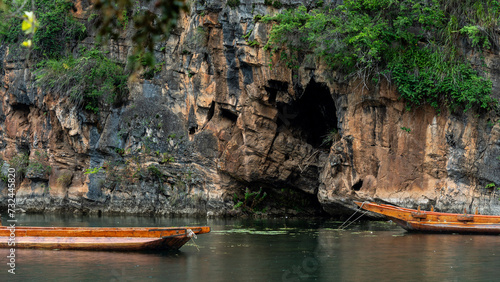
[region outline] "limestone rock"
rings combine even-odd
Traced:
[[[163,68],[151,78],[129,82],[130,93],[123,105],[106,107],[97,115],[77,107],[62,93],[47,93],[34,84],[34,76],[22,57],[13,55],[8,46],[2,46],[1,58],[4,68],[0,93],[0,155],[5,162],[20,154],[47,151],[47,163],[52,169],[46,173],[27,172],[17,192],[19,206],[28,211],[52,211],[61,210],[88,213],[196,214],[210,216],[238,214],[233,197],[243,194],[246,188],[266,191],[271,213],[318,214],[323,210],[334,216],[352,213],[354,199],[374,199],[410,207],[434,205],[440,211],[457,211],[478,207],[481,213],[500,214],[500,206],[495,188],[484,189],[490,182],[500,186],[500,126],[498,113],[486,114],[437,112],[428,106],[407,111],[394,86],[383,81],[378,85],[366,85],[358,80],[340,82],[336,73],[308,54],[297,70],[289,70],[279,58],[262,49],[268,35],[269,25],[253,21],[253,15],[277,12],[260,1],[244,1],[233,10],[221,1],[197,1],[189,13],[181,17],[179,25],[166,42],[161,42],[155,56]],[[111,42],[109,55],[125,64],[131,47],[125,31],[123,38]],[[494,96],[498,98],[500,65],[498,55],[488,55],[486,60],[493,82]],[[312,5],[311,1],[281,1],[286,8],[301,4]],[[260,45],[252,47],[243,36],[249,33]],[[0,197],[0,204],[5,206],[7,192],[4,184]],[[92,34],[80,44],[93,44]]]

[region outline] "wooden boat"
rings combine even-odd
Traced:
[[[486,215],[474,214],[468,214],[465,210],[463,214],[445,213],[430,211],[425,211],[403,208],[395,206],[382,204],[378,204],[371,202],[354,202],[361,208],[385,216],[403,228],[409,231],[435,232],[452,233],[463,233],[500,234],[500,216]]]
[[[197,234],[201,234],[210,232],[210,227],[180,227],[160,228],[128,227],[124,228],[72,227],[32,227],[16,226],[13,228],[6,226],[0,226],[0,247],[9,248],[34,248],[51,249],[92,250],[133,251],[176,250],[181,247]]]

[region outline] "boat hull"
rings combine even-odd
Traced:
[[[500,216],[469,214],[465,214],[443,213],[431,211],[423,211],[367,202],[355,202],[357,205],[366,210],[380,214],[385,216],[403,228],[409,231],[443,233],[479,234],[500,234]]]
[[[211,232],[209,227],[156,228],[69,228],[47,227],[17,227],[13,229],[6,227],[0,227],[0,247],[7,248],[25,248],[48,249],[71,250],[123,251],[154,251],[177,250],[190,240],[196,234],[201,234]]]

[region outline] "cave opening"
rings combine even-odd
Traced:
[[[363,181],[361,180],[359,180],[359,181],[355,183],[352,187],[352,190],[357,191],[359,191],[361,189],[363,185]]]
[[[271,180],[266,182],[256,181],[245,183],[244,187],[235,190],[232,199],[234,203],[243,202],[239,208],[246,211],[271,210],[274,215],[314,216],[325,216],[327,215],[323,209],[322,204],[320,203],[316,194],[312,194],[296,188],[288,183],[275,181]]]
[[[315,148],[324,148],[329,147],[335,140],[339,139],[337,112],[335,103],[326,84],[318,83],[312,78],[301,96],[291,105],[292,111],[286,107],[281,107],[282,115],[292,117],[289,122],[291,127],[298,129],[300,136]]]

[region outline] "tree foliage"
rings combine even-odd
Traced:
[[[0,26],[0,33],[4,42],[10,44],[15,44],[23,40],[23,46],[32,47],[34,57],[40,59],[51,59],[63,56],[65,48],[73,41],[77,41],[83,39],[86,35],[86,26],[74,18],[70,12],[73,6],[72,1],[62,0],[33,0],[33,5],[26,5],[27,1],[3,1],[7,7],[0,15],[0,22],[5,22],[6,24]],[[20,10],[34,7],[34,11],[24,12],[22,17],[18,14]]]
[[[65,48],[73,41],[78,41],[82,39],[86,36],[86,29],[85,25],[74,18],[70,12],[73,6],[72,2],[65,0],[35,0],[35,9],[38,19],[40,27],[33,37],[33,51],[38,57],[51,59],[63,56]]]
[[[69,0],[0,0],[0,34],[4,42],[11,43],[17,43],[20,38],[33,36],[33,44],[26,39],[23,45],[27,47],[33,47],[35,54],[45,59],[51,59],[61,56],[62,51],[73,40],[79,41],[85,37],[87,31],[85,25],[74,18],[70,13],[71,9],[76,10],[73,1]],[[167,38],[172,28],[176,25],[181,12],[188,9],[187,3],[183,0],[94,0],[93,7],[98,16],[95,22],[99,37],[104,40],[108,38],[117,39],[130,20],[134,25],[132,32],[132,39],[135,48],[133,56],[153,57],[146,52],[152,52],[156,43]],[[39,30],[28,35],[24,35],[21,31],[21,22],[23,10],[38,18],[37,26]],[[149,60],[148,65],[154,66],[154,60]]]
[[[100,36],[109,36],[113,38],[118,38],[123,26],[123,21],[129,18],[133,21],[135,29],[133,34],[132,39],[137,45],[138,50],[141,51],[145,48],[152,52],[155,43],[168,37],[171,30],[177,23],[180,13],[187,10],[188,6],[184,0],[144,0],[140,1],[122,0],[96,0],[94,6],[96,10],[100,12],[101,17],[96,21]]]

